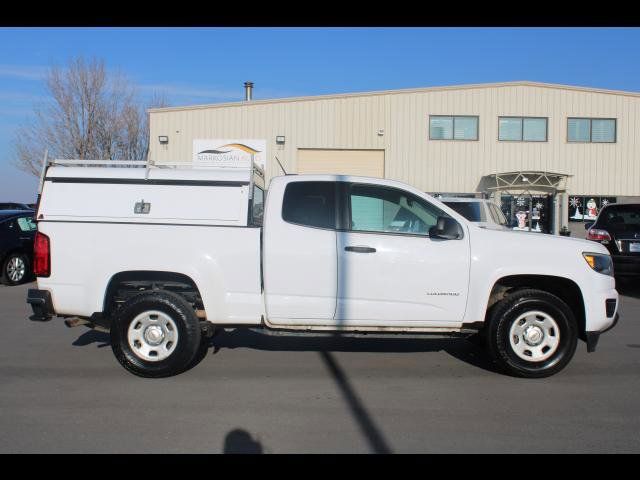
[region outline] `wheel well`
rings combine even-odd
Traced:
[[[17,253],[25,255],[30,263],[32,262],[31,255],[31,253],[20,247],[16,247],[12,249],[5,252],[3,256],[0,257],[0,267],[1,267],[10,255]]]
[[[184,298],[193,306],[194,310],[204,310],[202,298],[195,282],[186,275],[172,272],[150,271],[128,271],[116,274],[110,280],[105,293],[102,316],[107,319],[126,301],[133,296],[144,291],[162,289],[178,294]]]
[[[501,278],[495,283],[492,289],[487,307],[487,321],[490,314],[492,307],[509,294],[518,290],[530,288],[541,290],[552,294],[558,297],[566,303],[573,313],[578,324],[580,338],[585,340],[585,315],[584,300],[580,288],[576,283],[569,279],[562,277],[542,275],[514,275]]]

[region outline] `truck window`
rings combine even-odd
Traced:
[[[264,204],[264,191],[258,186],[254,185],[253,189],[253,193],[251,217],[251,221],[253,225],[262,226],[263,222]]]
[[[356,231],[399,233],[406,233],[424,235],[428,235],[429,229],[437,223],[438,216],[446,216],[446,214],[437,208],[408,193],[397,189],[359,184],[353,184],[350,194],[351,216],[351,230]]]
[[[285,221],[306,226],[332,229],[336,229],[335,198],[335,191],[336,187],[335,182],[305,182],[293,182],[288,184],[285,190],[282,209],[282,216]]]
[[[444,201],[445,204],[467,219],[474,222],[482,222],[487,221],[482,206],[479,202],[464,202],[460,201],[450,202]]]

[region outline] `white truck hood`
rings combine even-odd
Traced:
[[[497,228],[476,228],[470,227],[472,237],[476,240],[482,240],[491,242],[495,242],[495,249],[500,250],[511,246],[520,249],[529,248],[533,248],[538,251],[553,251],[557,250],[586,251],[597,253],[609,254],[608,250],[598,242],[577,238],[523,231],[506,230]]]

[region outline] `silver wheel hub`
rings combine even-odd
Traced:
[[[19,257],[13,257],[9,262],[7,266],[7,274],[11,281],[15,282],[21,280],[24,275],[26,270],[26,266],[23,260]]]
[[[525,329],[524,335],[523,335],[525,342],[531,346],[537,346],[543,341],[544,337],[544,331],[540,327],[531,325]]]
[[[170,356],[175,350],[178,340],[178,332],[176,324],[168,314],[158,311],[146,311],[136,316],[130,324],[127,333],[127,339],[130,347],[134,354],[145,361],[150,361],[154,362],[163,360]]]
[[[163,331],[161,327],[156,325],[153,325],[146,328],[144,335],[146,341],[151,345],[157,345],[161,344],[165,336]]]
[[[529,311],[520,315],[513,323],[510,329],[509,338],[511,347],[518,357],[530,362],[538,362],[543,361],[551,357],[557,350],[560,343],[560,331],[558,325],[550,315],[541,311]]]

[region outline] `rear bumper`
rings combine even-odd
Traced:
[[[640,276],[640,256],[622,255],[613,255],[612,257],[614,268],[614,272],[615,276]]]
[[[33,311],[33,315],[29,317],[30,320],[35,321],[49,321],[55,314],[50,292],[46,290],[28,289],[26,302],[31,305]]]

